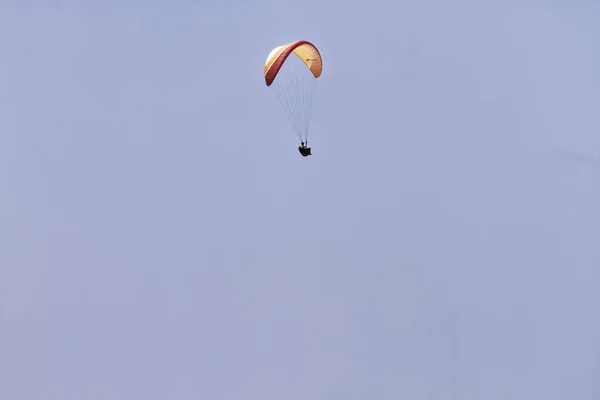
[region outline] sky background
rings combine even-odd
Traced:
[[[0,11],[0,398],[9,400],[338,399],[419,400],[600,399],[600,163],[593,159],[600,155],[600,2],[588,0],[408,1],[277,0],[165,1],[150,0],[66,1],[3,0]],[[275,94],[264,85],[263,64],[271,48],[300,38],[319,46],[324,60],[311,126],[312,157],[300,157],[297,140]]]

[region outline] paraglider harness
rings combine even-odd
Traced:
[[[300,153],[303,157],[308,157],[306,156],[312,155],[311,152],[311,148],[307,147],[306,146],[304,142],[301,142],[301,144],[298,148],[298,149]]]

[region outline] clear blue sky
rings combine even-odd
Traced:
[[[145,1],[4,0],[0,13],[0,398],[9,400],[340,399],[417,400],[598,399],[600,395],[600,232],[600,167],[565,154],[600,155],[600,4],[596,1],[475,0],[363,1],[321,0]],[[272,47],[300,38],[319,46],[325,60],[311,127],[312,158],[301,158],[297,151],[297,140],[275,94],[264,85],[263,63]]]

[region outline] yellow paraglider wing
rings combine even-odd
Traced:
[[[276,48],[272,50],[267,58],[264,70],[265,81],[268,87],[273,83],[283,64],[290,55],[294,53],[302,60],[309,69],[314,77],[317,78],[322,74],[322,58],[317,48],[311,43],[304,40],[299,40]]]

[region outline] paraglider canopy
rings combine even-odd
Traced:
[[[322,72],[322,58],[317,48],[311,43],[304,40],[299,40],[276,48],[272,50],[267,58],[264,70],[266,85],[270,86],[279,72],[283,64],[292,53],[295,53],[305,64],[308,67],[314,78],[318,78]]]

